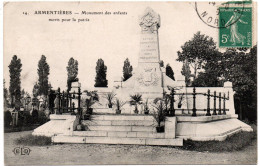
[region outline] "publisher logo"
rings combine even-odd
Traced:
[[[17,147],[13,149],[13,153],[16,155],[29,155],[31,151],[31,149],[27,147]]]

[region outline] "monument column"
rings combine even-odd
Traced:
[[[145,12],[141,18],[140,16],[140,20],[139,24],[141,27],[141,33],[140,46],[139,63],[159,63],[160,59],[159,54],[159,45],[158,34],[158,30],[160,26],[160,16],[156,13],[150,8],[147,8]]]
[[[135,84],[135,89],[140,89],[140,91],[144,91],[146,93],[153,93],[158,95],[161,96],[162,90],[162,74],[159,62],[160,62],[159,41],[158,34],[158,30],[160,26],[160,18],[159,14],[155,13],[151,8],[147,8],[143,14],[139,19],[139,24],[141,28],[140,41],[140,49],[138,62],[138,66]]]

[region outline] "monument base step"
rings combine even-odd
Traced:
[[[127,132],[136,131],[145,131],[156,132],[156,128],[152,126],[101,126],[95,125],[97,126],[92,125],[90,126],[85,126],[86,131],[87,130],[94,131],[129,131]]]
[[[90,121],[88,120],[84,120],[80,122],[82,123],[82,124],[86,126],[91,126],[89,125],[94,126],[156,126],[157,124],[155,120],[151,121],[153,120],[94,120]]]
[[[138,115],[127,114],[129,115],[121,114],[118,115],[112,114],[108,115],[91,115],[91,120],[114,120],[112,121],[117,120],[138,120],[142,121],[145,120],[149,120],[153,121],[154,119],[155,118],[151,115],[142,115],[136,114]]]
[[[143,138],[128,138],[108,137],[90,137],[70,136],[66,136],[58,135],[52,137],[52,142],[55,143],[73,143],[92,144],[125,144],[132,145],[130,144],[137,145],[152,145],[171,146],[183,146],[183,139],[179,138],[175,139],[163,139]]]
[[[146,115],[92,115],[90,120],[84,120],[81,122],[84,126],[86,131],[108,131],[113,132],[111,131],[120,132],[156,132],[156,128],[157,124],[153,116],[149,115],[145,116]]]
[[[90,137],[112,137],[129,138],[162,138],[160,139],[165,138],[165,133],[150,132],[146,131],[133,132],[119,131],[73,131],[73,136]]]

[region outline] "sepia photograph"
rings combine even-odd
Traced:
[[[3,118],[4,166],[27,165],[257,165],[257,30],[257,2],[249,0],[230,1],[159,1],[155,2],[149,1],[116,2],[110,1],[22,1],[2,2],[3,21]]]

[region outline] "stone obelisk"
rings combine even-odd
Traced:
[[[161,96],[162,92],[162,72],[159,64],[160,60],[159,45],[158,30],[160,26],[160,18],[159,14],[155,13],[152,9],[148,7],[143,14],[139,19],[139,24],[141,28],[140,49],[139,55],[138,66],[135,79],[135,88],[137,93],[138,91],[152,95],[153,94]]]

